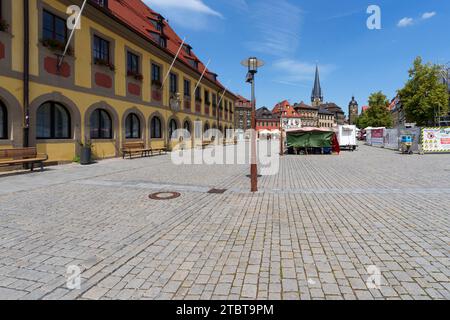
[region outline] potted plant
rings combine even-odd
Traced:
[[[83,165],[87,165],[92,163],[92,143],[88,140],[84,143],[80,141],[79,144],[81,149],[80,152],[80,164]]]
[[[0,19],[0,31],[3,32],[7,32],[9,28],[9,25],[6,20],[2,19]]]

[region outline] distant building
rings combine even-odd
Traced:
[[[334,126],[335,122],[335,115],[331,112],[324,108],[320,107],[318,113],[318,127],[327,128],[331,128]]]
[[[306,127],[306,122],[307,123],[314,127],[330,127],[336,125],[343,125],[345,122],[345,112],[338,106],[334,103],[324,103],[324,97],[320,81],[319,68],[317,65],[316,67],[314,84],[312,92],[311,99],[312,106],[308,106],[302,103],[296,106],[297,109],[304,112],[307,116],[307,120],[303,122]],[[331,121],[333,122],[331,125]]]
[[[284,129],[301,128],[302,126],[302,120],[299,113],[296,110],[286,99],[276,105],[272,111],[272,113],[278,117]]]
[[[237,130],[241,130],[245,131],[251,129],[251,114],[252,108],[251,101],[242,96],[238,95],[235,104],[235,127]]]
[[[266,107],[262,107],[256,111],[256,131],[261,132],[259,131],[265,130],[272,131],[276,131],[280,129],[280,121],[279,117]]]
[[[361,109],[361,114],[365,113],[369,108],[369,106],[363,106]]]
[[[396,127],[404,127],[406,123],[406,116],[402,105],[399,97],[397,96],[391,100],[389,107],[392,116],[393,122],[393,126]]]
[[[334,114],[334,121],[335,125],[344,125],[345,123],[345,113],[342,109],[342,108],[331,102],[331,103],[328,102],[321,105],[320,104],[320,108],[322,108]]]
[[[350,125],[354,125],[359,115],[359,107],[357,101],[356,101],[354,96],[353,95],[352,99],[349,104],[348,111],[349,119],[349,123]]]
[[[302,121],[302,126],[305,127],[315,127],[319,126],[319,107],[315,107],[305,104],[303,101],[298,104],[294,104],[294,108],[299,115]]]

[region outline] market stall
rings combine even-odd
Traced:
[[[325,154],[340,153],[340,148],[338,139],[336,133],[326,128],[304,128],[300,129],[286,130],[287,144],[288,152],[291,154]]]

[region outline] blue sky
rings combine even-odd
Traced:
[[[402,87],[408,76],[408,71],[415,57],[421,55],[426,62],[445,63],[450,61],[450,0],[444,0],[313,0],[144,0],[150,7],[164,15],[179,35],[185,37],[196,53],[205,63],[211,58],[210,69],[219,74],[219,79],[234,92],[249,97],[250,87],[244,82],[246,71],[240,64],[243,59],[254,55],[267,62],[257,75],[257,93],[258,107],[264,106],[273,107],[277,102],[287,99],[292,103],[302,101],[309,102],[313,83],[315,63],[318,62],[321,72],[322,87],[326,101],[338,103],[345,111],[353,94],[361,106],[366,105],[370,93],[381,90],[390,98],[394,96],[397,89]],[[371,4],[378,5],[381,9],[382,30],[369,30],[365,24],[369,16],[366,11]]]

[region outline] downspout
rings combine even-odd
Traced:
[[[29,132],[30,128],[29,105],[29,40],[30,36],[29,23],[29,0],[24,0],[23,2],[24,8],[23,6],[24,28],[24,44],[23,77],[23,98],[24,118],[23,143],[23,147],[29,147]]]

